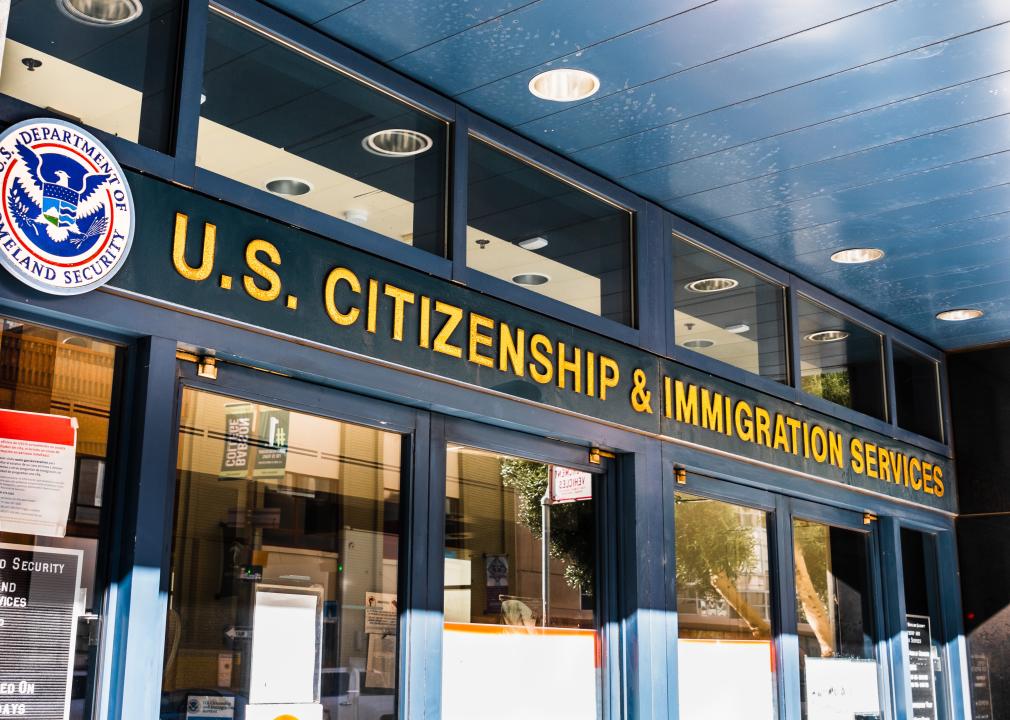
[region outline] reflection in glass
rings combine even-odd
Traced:
[[[883,377],[882,342],[879,335],[803,297],[798,297],[801,373],[801,389],[805,392],[880,419],[886,419]]]
[[[628,325],[632,324],[631,214],[575,187],[476,138],[469,139],[467,230],[467,266],[588,312]]]
[[[782,383],[788,383],[786,347],[784,289],[741,267],[674,235],[674,315],[676,344],[712,358]]]
[[[880,718],[878,675],[873,636],[873,607],[865,536],[861,533],[801,519],[793,519],[795,583],[801,676],[801,698],[804,718],[815,720],[839,717]]]
[[[183,718],[189,696],[215,695],[233,699],[236,718],[244,717],[249,704],[304,703],[331,717],[394,717],[397,681],[399,509],[401,437],[395,434],[187,388],[182,395],[175,517],[161,718]]]
[[[446,124],[307,56],[212,12],[209,17],[197,155],[197,165],[259,189],[267,189],[294,202],[439,255],[444,255]]]
[[[116,363],[116,347],[105,342],[41,326],[3,319],[0,335],[0,408],[29,412],[74,417],[77,421],[77,463],[65,538],[0,532],[1,543],[83,550],[82,585],[86,593],[85,614],[78,621],[71,691],[70,720],[83,720],[90,717],[98,660],[93,638],[97,637],[102,589],[95,584],[101,532],[100,524],[108,459],[110,418]]]
[[[775,718],[775,683],[772,658],[771,587],[766,512],[677,492],[675,510],[677,571],[678,659],[680,718],[687,720]]]
[[[940,410],[938,363],[895,342],[892,346],[897,422],[900,427],[942,442],[942,430]]]
[[[161,151],[169,151],[173,121],[175,77],[179,42],[180,0],[143,0],[139,16],[117,25],[97,25],[80,12],[77,18],[60,8],[63,0],[11,2],[6,41],[3,45],[3,65],[0,74],[0,92],[46,110],[46,114],[99,129]],[[100,16],[103,3],[77,3],[81,7]]]
[[[549,506],[550,561],[547,579],[547,602],[544,598],[542,499],[547,488],[550,465],[453,445],[446,455],[445,565],[442,718],[449,720],[478,717],[488,701],[496,703],[495,717],[557,717],[593,719],[597,717],[596,544],[594,500]]]
[[[948,717],[945,692],[946,682],[946,661],[942,647],[943,637],[939,604],[935,541],[932,535],[907,528],[901,528],[901,549],[906,613],[907,647],[909,658],[909,680],[912,690],[913,707],[927,717],[943,720]]]

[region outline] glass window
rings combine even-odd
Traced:
[[[674,298],[675,340],[678,345],[784,384],[789,382],[786,343],[784,289],[735,264],[674,235]]]
[[[678,633],[678,666],[680,718],[684,720],[732,720],[776,718],[771,610],[772,600],[766,512],[677,492],[675,508]]]
[[[400,519],[401,437],[396,434],[187,388],[183,393],[179,437],[175,517],[161,715],[164,720],[186,717],[194,698],[223,698],[237,718],[282,716],[284,706],[299,708],[298,715],[337,718],[392,718],[396,716],[398,629],[398,564]]]
[[[935,538],[925,533],[907,528],[901,528],[901,544],[907,632],[906,641],[908,656],[907,682],[911,688],[914,717],[932,720],[943,720],[948,717],[945,699],[946,677],[944,655],[942,649],[942,633],[935,561]]]
[[[798,303],[801,373],[801,387],[803,391],[857,411],[886,420],[882,352],[882,340],[879,335],[801,296]]]
[[[550,474],[559,470],[542,463],[451,445],[447,454],[445,522],[445,585],[442,687],[442,719],[463,720],[484,716],[488,703],[495,703],[494,717],[596,719],[599,705],[597,655],[595,502],[591,499],[543,507]],[[550,550],[547,575],[542,570],[545,544]],[[548,532],[543,532],[546,513]]]
[[[209,17],[197,153],[197,165],[254,187],[267,190],[305,206],[439,255],[444,255],[446,124],[309,56],[212,12]]]
[[[72,720],[91,718],[100,652],[98,646],[104,588],[98,572],[99,558],[104,556],[102,513],[106,492],[110,442],[110,416],[117,358],[116,348],[110,344],[63,331],[4,319],[0,336],[0,409],[69,417],[77,421],[76,455],[73,486],[69,498],[65,537],[30,533],[23,525],[20,532],[0,532],[0,546],[8,553],[11,545],[31,546],[37,553],[79,551],[81,570],[78,600],[83,595],[82,613],[78,617],[72,654],[70,716]],[[37,678],[45,672],[51,677],[66,677],[67,665],[66,650],[59,645],[42,650],[36,646]],[[34,583],[46,588],[47,577],[32,573],[29,577],[13,572],[13,564],[0,565],[0,598],[7,600],[20,594],[6,582],[20,584],[30,593]],[[0,656],[0,682],[24,681],[24,667],[11,668]],[[0,508],[12,496],[5,484],[10,480],[6,456],[4,477],[0,484]],[[27,714],[50,717],[31,698]],[[0,610],[0,638],[10,643],[9,633]],[[17,699],[7,692],[0,700],[0,707]],[[48,686],[47,690],[62,698],[62,688]],[[62,705],[53,716],[64,718]],[[15,625],[8,614],[7,626]]]
[[[940,405],[938,363],[897,343],[892,344],[897,423],[900,427],[939,441],[943,439]]]
[[[571,185],[476,138],[469,139],[467,233],[467,266],[597,315],[628,325],[633,323],[632,296],[631,214]]]
[[[793,519],[795,582],[801,676],[801,698],[803,717],[808,720],[825,720],[843,717],[861,720],[881,719],[873,627],[873,603],[865,535],[856,531],[839,528],[801,519]]]
[[[175,107],[175,74],[178,63],[180,0],[119,0],[115,2],[95,2],[91,0],[50,0],[42,2],[15,1],[11,5],[0,81],[0,92],[44,109],[46,115],[62,117],[165,152],[170,151]]]

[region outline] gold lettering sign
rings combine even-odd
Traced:
[[[648,371],[640,366],[623,367],[607,354],[499,319],[376,277],[361,276],[349,267],[337,266],[327,271],[321,292],[321,304],[334,327],[383,336],[402,344],[416,327],[418,348],[487,369],[603,403],[622,402],[634,415],[660,417],[668,421],[765,449],[784,460],[789,457],[858,476],[939,498],[945,495],[943,468],[923,458],[858,436],[846,437],[838,430],[739,398],[714,388],[673,377],[663,377],[656,394]],[[252,239],[243,250],[248,273],[241,276],[241,287],[250,298],[263,303],[280,302],[282,258],[279,247],[263,239]],[[201,282],[211,277],[215,263],[217,227],[205,223],[198,267],[186,262],[188,216],[176,213],[171,258],[176,272],[188,281]],[[232,276],[221,274],[216,283],[222,292],[232,291]],[[300,304],[294,295],[283,298],[285,308],[297,313]]]

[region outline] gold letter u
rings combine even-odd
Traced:
[[[173,247],[173,263],[176,270],[181,276],[193,281],[201,281],[207,279],[211,274],[213,267],[216,239],[216,225],[205,222],[201,264],[195,268],[188,264],[185,257],[188,223],[188,215],[181,213],[176,213]]]

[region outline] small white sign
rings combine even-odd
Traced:
[[[54,537],[65,537],[74,479],[77,432],[77,420],[71,417],[0,409],[0,532],[12,532]]]
[[[807,657],[805,661],[807,713],[808,720],[850,720],[857,716],[881,717],[880,712],[878,685],[878,670],[876,662],[870,659],[834,657],[829,658]]]
[[[554,504],[558,504],[592,499],[592,477],[590,473],[557,466],[551,466],[550,478],[551,482],[551,499]]]
[[[189,696],[187,700],[187,707],[186,720],[217,720],[226,719],[230,720],[234,718],[234,698],[218,696]]]

